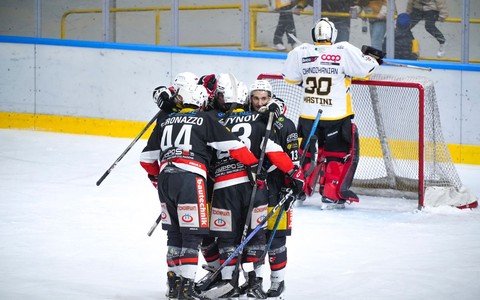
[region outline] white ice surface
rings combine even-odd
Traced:
[[[166,236],[159,226],[152,237],[147,237],[147,232],[159,214],[160,207],[157,195],[138,162],[139,154],[147,141],[141,139],[120,162],[98,188],[95,183],[130,143],[131,139],[112,138],[13,130],[0,130],[0,299],[164,299],[166,275],[165,252]],[[360,203],[351,205],[340,211],[320,211],[319,197],[308,198],[303,206],[295,208],[294,233],[288,240],[288,261],[286,277],[286,299],[480,299],[480,210],[462,210],[446,207],[416,211],[416,201],[399,199],[362,197]],[[480,166],[457,165],[457,169],[465,185],[480,196]],[[268,289],[269,283],[267,271],[264,289]]]

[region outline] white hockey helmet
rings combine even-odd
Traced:
[[[223,94],[224,103],[236,103],[241,105],[245,104],[248,94],[248,89],[246,85],[242,82],[238,81],[233,74],[225,73],[220,73],[217,78],[217,88],[216,92]]]
[[[250,90],[250,94],[251,96],[254,91],[267,91],[270,98],[272,95],[272,87],[269,81],[265,80],[255,80],[255,81],[251,86]]]
[[[312,29],[311,33],[313,41],[316,42],[330,42],[333,44],[335,43],[337,36],[337,30],[335,27],[334,23],[328,20],[328,18],[324,17],[317,21]]]
[[[177,74],[174,80],[173,84],[175,91],[178,91],[182,87],[186,85],[195,85],[198,83],[199,77],[193,73],[189,72],[183,72],[178,74]]]
[[[203,107],[207,103],[208,95],[206,88],[202,85],[193,84],[195,85],[186,85],[182,87],[178,90],[178,95],[183,105],[193,105],[199,108]]]

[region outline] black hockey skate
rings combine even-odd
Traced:
[[[324,196],[322,196],[322,204],[321,209],[323,210],[340,209],[344,209],[345,207],[345,200],[333,200],[328,198]]]
[[[196,300],[200,299],[202,300],[207,299],[199,294],[195,289],[195,284],[193,279],[190,279],[181,277],[180,285],[179,289],[178,298],[180,300]]]
[[[256,273],[254,271],[250,271],[248,275],[248,287],[246,292],[247,296],[247,299],[251,300],[256,299],[267,299],[267,294],[264,292],[262,288],[263,278],[259,277],[256,277]]]
[[[180,277],[176,275],[173,271],[169,271],[168,273],[167,271],[167,290],[166,297],[169,299],[177,299],[178,297],[179,290],[180,286]]]
[[[272,282],[271,285],[270,289],[267,291],[267,295],[269,300],[282,300],[284,299],[284,295],[283,295],[285,288],[284,281],[280,281],[282,282]]]

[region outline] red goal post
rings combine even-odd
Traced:
[[[459,207],[477,207],[477,198],[461,182],[444,140],[433,82],[426,77],[403,76],[376,74],[368,80],[353,80],[351,88],[353,106],[355,113],[354,121],[358,126],[360,137],[360,160],[351,189],[359,194],[389,197],[398,197],[418,199],[418,207],[448,205]],[[303,101],[303,87],[286,83],[280,74],[259,74],[258,79],[266,79],[271,83],[274,95],[287,103],[287,116],[296,123],[300,113],[300,106]]]

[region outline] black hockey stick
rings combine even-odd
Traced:
[[[265,137],[263,142],[259,160],[257,169],[256,173],[257,179],[262,172],[263,164],[265,156],[266,149],[272,130],[273,132],[272,128],[275,117],[273,112],[269,112],[269,116],[266,128]],[[257,181],[255,180],[250,199],[246,220],[244,226],[241,242],[243,242],[247,235],[251,220],[252,212],[255,200],[258,187]],[[240,271],[240,267],[243,255],[243,251],[238,254],[236,265],[233,273],[231,282],[235,283],[235,287],[238,286],[239,275]]]
[[[98,187],[103,181],[110,173],[113,169],[133,146],[141,137],[155,121],[159,115],[161,111],[159,111],[147,124],[143,129],[131,143],[124,151],[106,171],[100,178],[96,183]]]
[[[283,206],[287,199],[292,196],[293,193],[291,189],[286,189],[287,193],[280,200],[277,204],[266,216],[253,230],[241,243],[235,250],[220,266],[215,272],[206,274],[196,285],[196,288],[201,291],[204,291],[215,279],[220,273],[223,268],[234,258],[241,253],[244,247],[253,237],[258,231],[262,229],[265,223],[276,213],[279,208]],[[227,284],[216,289],[207,291],[201,294],[207,298],[214,299],[220,297],[234,288],[236,288],[231,284]]]
[[[269,116],[266,128],[265,137],[263,142],[259,160],[257,170],[256,172],[257,176],[262,172],[263,163],[265,156],[266,147],[272,131],[272,127],[274,119],[274,113],[270,111]],[[257,182],[255,181],[253,186],[246,218],[242,234],[241,243],[242,244],[246,237],[248,232],[249,224],[251,220],[251,215],[258,186]],[[237,263],[234,273],[232,281],[235,279],[236,274],[238,280],[238,267],[237,267],[240,263],[241,257],[241,252],[238,257]],[[218,274],[219,270],[223,269],[222,265],[215,273],[215,278]],[[202,285],[203,291],[209,285]]]
[[[151,236],[156,228],[160,222],[161,221],[162,213],[158,216],[158,217],[155,222],[150,229],[147,234],[149,236]]]

